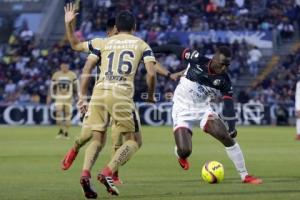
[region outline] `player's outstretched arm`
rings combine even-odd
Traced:
[[[185,70],[183,70],[179,72],[173,73],[169,72],[166,68],[161,65],[161,63],[157,62],[156,61],[155,67],[154,65],[156,71],[158,74],[166,77],[174,81],[178,80],[183,74],[184,74]]]
[[[170,78],[171,73],[164,67],[160,64],[162,63],[156,62],[156,64],[154,66],[156,71],[159,75],[164,76],[168,78]]]
[[[155,62],[151,61],[145,63],[145,67],[147,71],[146,79],[148,88],[148,101],[154,103],[155,103],[154,95],[156,83],[156,71],[154,66],[155,64]]]
[[[64,6],[65,13],[65,20],[66,34],[67,38],[70,43],[72,49],[76,51],[88,51],[86,42],[80,42],[80,40],[75,36],[74,27],[74,23],[73,23],[75,19],[77,14],[75,6],[73,3],[69,3]]]
[[[187,70],[185,68],[184,70],[174,73],[171,74],[170,77],[172,80],[177,80],[182,76],[183,76],[185,71]]]
[[[86,96],[87,98],[88,85],[93,68],[95,67],[98,61],[98,58],[94,56],[90,55],[89,55],[85,63],[84,67],[82,71],[81,79],[80,90],[79,99],[77,105],[79,107],[81,114],[82,114],[86,113],[87,109]]]

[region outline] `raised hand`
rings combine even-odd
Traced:
[[[65,14],[65,23],[67,24],[71,23],[75,20],[76,16],[77,15],[80,13],[76,12],[76,9],[74,4],[73,3],[69,3],[67,4],[66,4],[64,8]]]

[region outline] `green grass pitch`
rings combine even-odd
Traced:
[[[193,199],[214,200],[250,200],[271,199],[285,200],[300,199],[300,142],[294,140],[295,127],[253,127],[238,127],[239,132],[238,137],[239,143],[244,153],[248,170],[251,174],[263,178],[264,182],[262,185],[247,185],[240,182],[239,176],[232,163],[227,156],[222,145],[209,136],[195,129],[193,137],[193,152],[190,158],[191,166],[190,170],[184,171],[180,168],[173,154],[174,141],[170,127],[143,127],[143,146],[133,159],[120,169],[120,175],[125,184],[118,187],[120,191],[120,196],[115,198],[126,200],[133,200],[137,199],[146,200],[189,200]],[[72,167],[67,171],[61,171],[60,162],[66,152],[71,146],[75,137],[80,131],[80,127],[74,127],[70,129],[71,140],[54,140],[58,127],[37,126],[33,127],[2,127],[0,130],[0,200],[79,200],[84,199],[79,183],[79,179],[83,160],[84,148],[80,152]],[[222,183],[210,185],[201,180],[201,167],[207,160],[216,160],[224,164],[225,170],[225,178]],[[98,171],[108,162],[110,155],[111,141],[109,140],[100,155],[92,173],[94,187],[98,193],[98,199],[111,199],[104,187],[97,182],[95,178]]]

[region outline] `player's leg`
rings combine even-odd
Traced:
[[[134,154],[142,145],[142,139],[141,130],[140,119],[138,113],[136,109],[135,109],[130,113],[131,112],[119,115],[117,113],[117,118],[125,119],[116,122],[116,131],[119,136],[116,139],[120,140],[120,138],[123,140],[120,147],[117,149],[109,164],[108,165],[112,170],[113,172],[117,171],[120,166],[125,164]],[[134,106],[129,106],[132,107]],[[124,115],[129,115],[127,116]],[[130,132],[127,131],[132,131]]]
[[[85,157],[80,181],[81,185],[86,197],[91,196],[97,196],[96,192],[92,188],[90,182],[91,174],[90,172],[97,158],[105,143],[106,139],[106,131],[109,123],[110,117],[105,105],[100,101],[102,100],[97,101],[92,99],[89,105],[88,111],[86,114],[86,126],[89,126],[93,132],[93,136],[92,137],[91,142],[87,148],[85,153]]]
[[[176,142],[175,150],[175,154],[177,157],[180,165],[184,170],[188,170],[189,168],[189,163],[187,159],[191,154],[192,152],[192,132],[190,128],[181,124],[177,127],[175,127],[174,132],[175,144]]]
[[[106,141],[106,133],[103,131],[99,132],[97,131],[93,131],[93,136],[90,143],[86,149],[85,154],[84,162],[80,180],[80,183],[85,194],[86,199],[87,198],[95,198],[97,197],[97,193],[95,191],[91,186],[90,180],[91,178],[91,171],[94,164],[100,152],[104,146]]]
[[[98,176],[98,180],[103,184],[104,184],[108,192],[113,195],[118,195],[119,193],[118,189],[115,187],[114,182],[112,178],[114,173],[118,171],[120,166],[124,165],[127,162],[131,159],[133,155],[137,152],[141,145],[141,136],[138,132],[136,133],[132,133],[126,132],[128,133],[123,133],[124,137],[124,142],[121,146],[116,152],[110,161],[105,168],[102,169]]]
[[[190,156],[192,152],[192,132],[193,120],[190,119],[198,120],[196,118],[192,118],[191,114],[188,109],[184,107],[184,102],[181,101],[181,98],[177,98],[183,93],[177,92],[180,87],[177,87],[176,90],[173,100],[174,102],[172,109],[173,129],[173,133],[175,140],[175,154],[180,165],[184,170],[188,170],[189,169],[189,165],[188,158]]]
[[[123,133],[124,138],[124,142],[121,146],[116,152],[107,166],[112,172],[113,173],[117,171],[121,165],[124,165],[136,152],[140,147],[141,145],[141,135],[139,132],[135,133],[131,133],[127,132],[129,133]]]
[[[241,177],[241,179],[244,183],[257,184],[263,183],[262,182],[262,180],[249,175],[245,165],[245,162],[243,154],[241,149],[238,143],[232,138],[230,136],[227,131],[227,129],[224,123],[219,117],[216,113],[209,111],[207,112],[206,112],[202,120],[200,125],[202,129],[203,130],[215,138],[222,143],[225,147],[225,149],[229,158],[231,159],[235,166]]]
[[[83,165],[82,174],[90,174],[90,172],[98,156],[98,155],[104,146],[106,141],[106,132],[104,131],[93,131],[93,135],[91,141],[87,147],[85,153],[84,163]]]
[[[66,102],[68,103],[65,103],[63,107],[64,117],[65,124],[64,125],[64,136],[65,138],[69,138],[69,129],[71,125],[72,111],[72,106],[71,102]]]
[[[117,128],[115,121],[113,121],[112,124],[112,130],[111,134],[112,140],[111,157],[112,159],[118,149],[122,146],[123,142],[123,138],[122,134],[120,134]],[[118,170],[113,173],[112,178],[115,185],[119,185],[123,184],[123,183],[119,176],[119,170]]]
[[[120,103],[120,101],[115,102],[111,101],[109,102],[114,106],[109,106],[112,117],[116,124],[117,130],[118,128],[118,133],[122,134],[124,138],[124,142],[121,146],[116,152],[106,167],[102,170],[98,176],[98,180],[103,184],[104,184],[108,192],[113,195],[118,195],[119,193],[113,182],[112,177],[114,172],[118,171],[119,167],[124,164],[135,154],[142,144],[142,139],[139,128],[140,128],[140,124],[139,117],[136,112],[132,100],[128,99],[123,99]]]
[[[63,170],[66,170],[70,168],[73,162],[76,158],[81,147],[85,145],[92,137],[92,131],[90,126],[87,126],[84,118],[83,122],[80,135],[75,141],[72,148],[69,150],[62,161],[62,166],[61,166]]]
[[[55,120],[58,127],[59,125],[59,131],[56,137],[58,139],[63,137],[63,104],[59,102],[55,102]]]
[[[98,156],[98,155],[104,146],[106,142],[106,132],[104,131],[93,131],[93,135],[90,143],[87,147],[85,153],[85,155],[83,167],[83,173],[88,172],[88,174],[91,170]]]
[[[296,138],[294,139],[299,140],[300,140],[300,112],[299,111],[295,114],[297,115],[296,122],[296,129],[297,133],[296,134]]]

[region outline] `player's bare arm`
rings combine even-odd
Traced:
[[[145,65],[145,67],[147,71],[146,79],[148,88],[148,101],[153,103],[155,102],[154,95],[156,83],[156,71],[154,65],[156,64],[153,62],[146,62]]]
[[[65,20],[66,34],[67,38],[70,43],[72,49],[76,51],[88,51],[87,47],[86,42],[80,42],[80,40],[75,36],[74,31],[74,21],[76,17],[78,14],[76,11],[76,8],[74,4],[73,3],[69,3],[64,7],[65,13]]]
[[[184,69],[184,70],[177,72],[171,74],[170,77],[171,79],[176,81],[177,80],[182,76],[185,74],[183,73],[187,70]]]
[[[154,65],[156,72],[160,75],[164,76],[168,78],[170,78],[171,73],[164,67],[160,64],[162,63],[156,62],[156,64]]]
[[[179,71],[181,72],[172,73],[164,67],[160,64],[162,63],[156,62],[155,66],[154,66],[156,71],[158,74],[166,77],[169,78],[174,81],[178,80],[183,74],[184,74],[185,70]]]
[[[165,44],[166,45],[156,46],[158,47],[153,47],[153,52],[156,53],[170,54],[174,54],[176,55],[178,59],[183,60],[185,59],[185,53],[187,52],[188,48],[185,48],[179,45]],[[186,69],[182,70],[182,71],[171,74],[170,73],[170,78],[175,81],[179,79],[184,74],[185,70]]]
[[[98,63],[98,58],[94,56],[90,55],[89,55],[82,71],[80,88],[80,92],[79,99],[77,105],[80,110],[81,114],[82,114],[86,113],[87,109],[87,103],[86,99],[88,90],[88,84],[90,80],[90,75],[92,72],[92,71],[96,65],[97,61]]]

